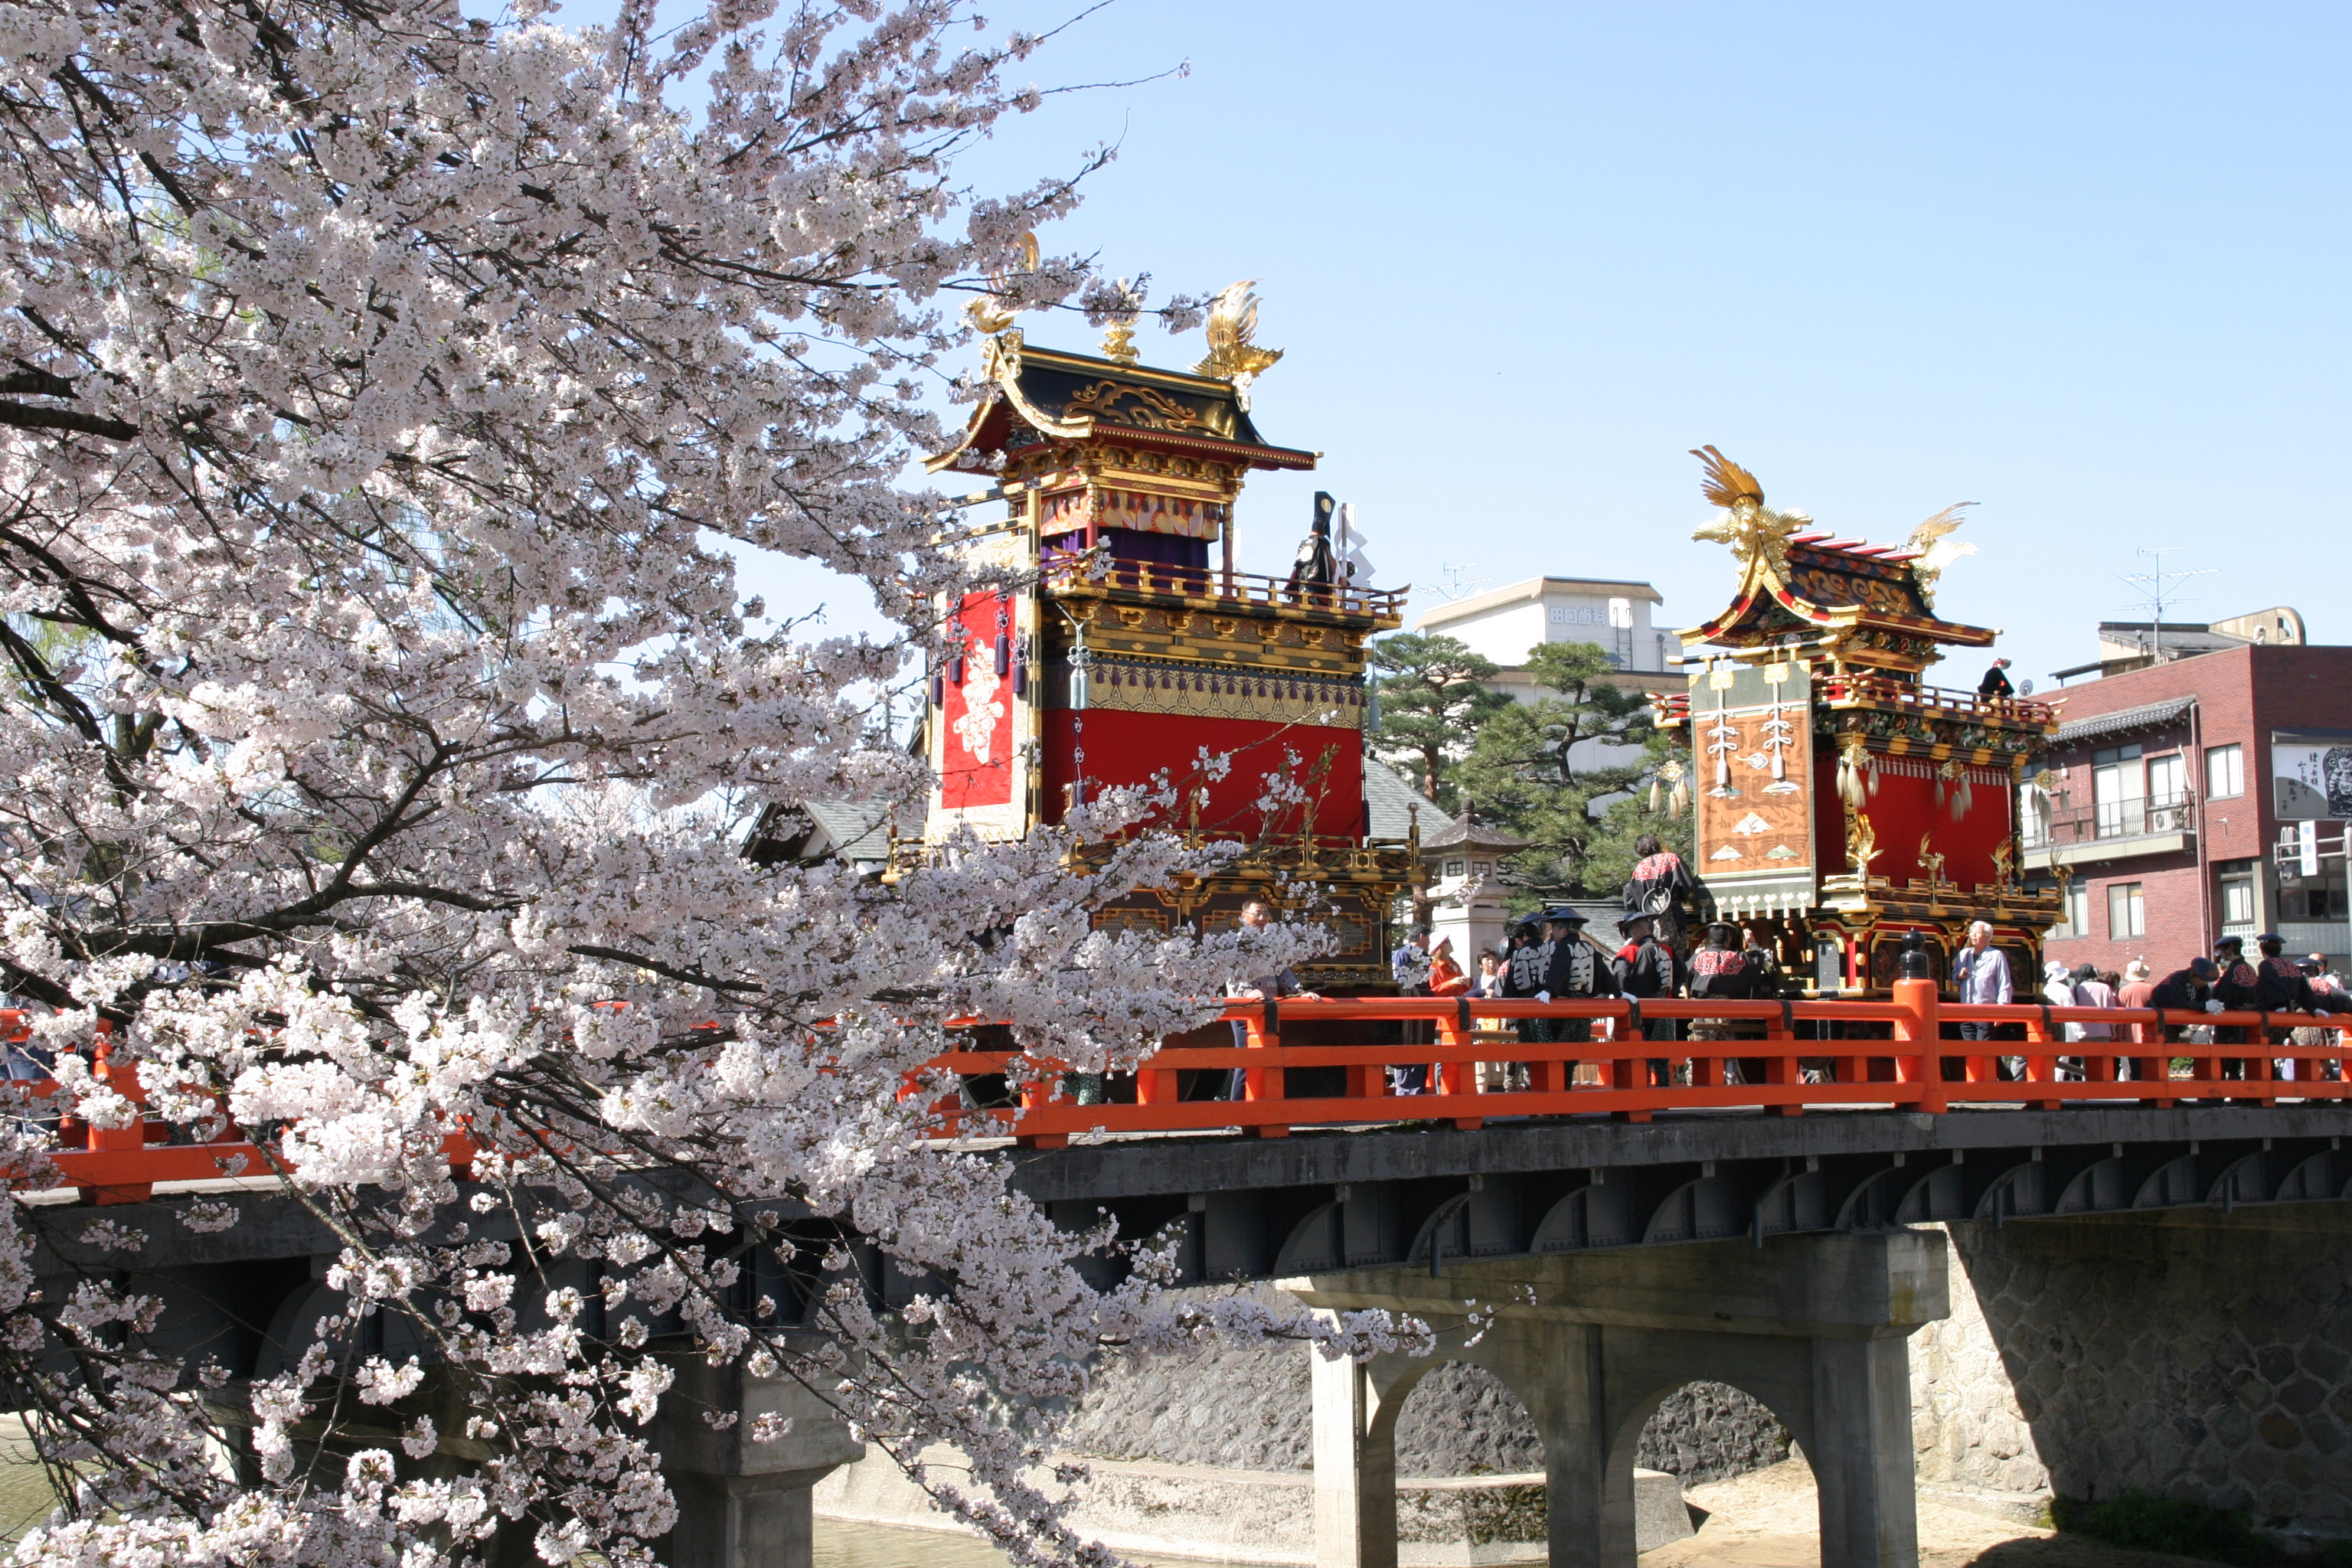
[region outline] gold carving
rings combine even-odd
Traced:
[[[1136,428],[1183,432],[1202,425],[1202,415],[1174,399],[1153,389],[1106,380],[1094,383],[1073,395],[1065,405],[1065,417],[1083,413]],[[1124,400],[1131,405],[1123,412],[1118,405]]]
[[[1849,816],[1847,829],[1847,854],[1855,875],[1866,879],[1870,874],[1870,862],[1879,856],[1873,826],[1866,812],[1853,810]]]
[[[1943,853],[1933,851],[1930,834],[1923,834],[1919,846],[1918,858],[1919,864],[1929,872],[1928,881],[1931,888],[1940,888],[1950,885],[1945,872],[1947,858]]]
[[[1905,548],[1914,553],[1913,573],[1923,603],[1933,608],[1933,589],[1943,569],[1959,557],[1975,553],[1977,546],[1972,542],[1940,542],[1966,520],[1957,514],[1975,502],[1961,502],[1947,508],[1921,522],[1913,531]]]
[[[1283,351],[1265,349],[1253,342],[1259,301],[1251,290],[1255,279],[1232,282],[1214,298],[1203,329],[1211,352],[1194,366],[1195,374],[1231,381],[1235,388],[1235,401],[1244,410],[1249,407],[1249,385],[1255,378],[1281,359]]]
[[[1991,858],[1996,879],[1995,885],[1998,891],[2004,893],[2011,891],[2014,886],[2016,852],[2012,842],[2006,838],[1993,850]]]
[[[991,293],[968,304],[964,310],[968,317],[980,331],[992,336],[1003,332],[1012,326],[1022,307],[1007,300],[1011,279],[1006,272],[999,270],[990,273]],[[1034,273],[1037,268],[1040,254],[1034,232],[1023,236],[1020,270]]]
[[[1775,578],[1784,577],[1787,540],[1811,521],[1801,512],[1782,513],[1765,508],[1760,485],[1749,472],[1726,458],[1716,448],[1709,446],[1691,451],[1706,465],[1703,493],[1711,503],[1725,510],[1727,515],[1694,531],[1694,540],[1729,543],[1741,557],[1743,568],[1762,560]]]

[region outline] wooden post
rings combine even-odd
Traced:
[[[1891,988],[1898,1014],[1894,1025],[1896,1044],[1911,1046],[1912,1052],[1898,1052],[1896,1061],[1897,1081],[1916,1084],[1919,1110],[1938,1114],[1948,1109],[1942,1074],[1938,987],[1932,979],[1896,980]]]
[[[1277,1004],[1268,997],[1248,1022],[1250,1050],[1274,1050],[1280,1046]],[[1279,1087],[1281,1068],[1253,1067],[1244,1069],[1244,1100],[1252,1103],[1284,1098]],[[1263,1138],[1281,1138],[1290,1131],[1288,1125],[1270,1124],[1255,1126],[1244,1125],[1244,1135]]]

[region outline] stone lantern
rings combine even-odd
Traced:
[[[1439,936],[1452,937],[1456,962],[1475,976],[1478,953],[1503,947],[1507,922],[1505,862],[1510,855],[1528,848],[1529,841],[1477,821],[1475,811],[1466,808],[1459,823],[1420,843],[1423,876],[1429,908],[1433,946]]]

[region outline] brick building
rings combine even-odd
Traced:
[[[2352,787],[2335,793],[2314,782],[2336,764],[2352,786],[2352,647],[2303,646],[2299,636],[2291,643],[2246,641],[2166,658],[2108,660],[2098,677],[2049,695],[2063,703],[2049,755],[2046,792],[2029,786],[2021,811],[2029,884],[2044,888],[2065,880],[2064,920],[2049,933],[2051,957],[2117,970],[2143,956],[2160,975],[2207,952],[2221,935],[2280,931],[2291,953],[2326,952],[2341,969],[2348,953],[2346,877],[2341,856],[2277,858],[2282,833],[2335,850],[2352,809]]]

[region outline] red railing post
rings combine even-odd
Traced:
[[[1938,988],[1933,980],[1896,980],[1892,986],[1897,1015],[1893,1026],[1896,1044],[1913,1047],[1911,1052],[1896,1052],[1896,1081],[1915,1085],[1919,1110],[1938,1114],[1948,1109],[1942,1072]]]
[[[1474,1026],[1467,998],[1458,998],[1453,1016],[1437,1019],[1436,1038],[1442,1047],[1466,1047],[1473,1045]],[[1436,1065],[1433,1076],[1438,1092],[1446,1097],[1478,1093],[1474,1062],[1448,1061]],[[1475,1130],[1484,1125],[1482,1116],[1452,1117],[1452,1125],[1459,1130]]]
[[[1269,1051],[1279,1048],[1280,1043],[1277,1003],[1268,997],[1248,1021],[1249,1049]],[[1280,1083],[1281,1068],[1247,1067],[1244,1071],[1244,1100],[1254,1103],[1284,1098],[1275,1088]],[[1286,1137],[1291,1129],[1285,1124],[1244,1125],[1244,1135],[1264,1138]]]
[[[129,1058],[114,1059],[110,1044],[101,1041],[97,1047],[94,1075],[135,1106],[133,1119],[126,1128],[88,1127],[88,1149],[120,1156],[103,1163],[100,1169],[110,1177],[118,1169],[126,1173],[135,1173],[140,1163],[135,1157],[146,1149],[143,1100],[136,1060]],[[148,1201],[152,1196],[152,1182],[109,1181],[79,1188],[81,1200],[101,1205]]]
[[[1802,1084],[1802,1073],[1797,1041],[1785,1003],[1782,1019],[1767,1023],[1765,1043],[1772,1054],[1765,1058],[1767,1085],[1775,1088],[1790,1088]],[[1802,1116],[1805,1109],[1801,1100],[1775,1100],[1766,1105],[1767,1114],[1782,1117]]]
[[[2026,1081],[2044,1086],[2057,1081],[2056,1058],[2048,1048],[2053,1043],[2046,1009],[2041,1018],[2028,1020],[2025,1026],[2029,1046],[2039,1046],[2041,1050],[2030,1052],[2024,1058]],[[2028,1100],[2028,1105],[2033,1109],[2048,1110],[2061,1109],[2061,1101],[2051,1097]]]
[[[1056,1100],[1062,1070],[1060,1064],[1030,1058],[1027,1063],[1030,1075],[1021,1085],[1018,1097],[1019,1113],[1016,1128],[1027,1122],[1034,1112],[1047,1109]],[[1036,1132],[1016,1131],[1015,1142],[1021,1148],[1056,1149],[1068,1146],[1067,1132]]]

